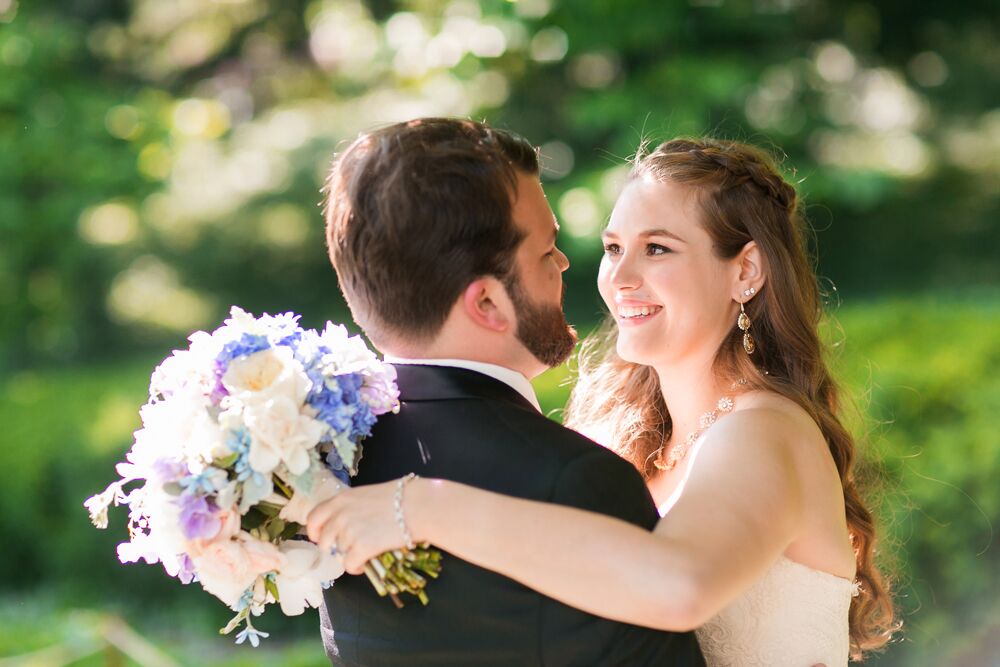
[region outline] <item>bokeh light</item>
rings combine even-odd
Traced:
[[[749,141],[773,153],[802,198],[822,285],[834,284],[826,311],[831,331],[844,331],[833,363],[870,421],[851,425],[864,439],[858,455],[886,480],[884,555],[898,558],[900,603],[907,613],[907,640],[865,664],[896,667],[960,667],[992,663],[1000,611],[991,594],[998,563],[988,535],[1000,517],[994,478],[1000,449],[992,408],[1000,399],[997,362],[1000,222],[1000,15],[980,3],[911,3],[902,9],[874,3],[788,0],[622,3],[539,0],[305,1],[279,4],[262,0],[133,0],[123,3],[0,0],[0,417],[6,425],[0,460],[11,471],[0,529],[18,537],[0,555],[4,568],[17,573],[0,603],[0,649],[69,645],[101,623],[78,624],[69,608],[143,609],[154,599],[168,622],[205,613],[153,578],[123,587],[111,546],[94,541],[79,507],[104,459],[127,446],[152,365],[195,329],[214,326],[234,302],[257,312],[295,310],[312,326],[326,319],[351,323],[325,252],[321,189],[333,155],[364,130],[421,116],[467,116],[520,132],[540,148],[543,185],[563,230],[560,243],[572,261],[565,276],[567,316],[585,333],[604,311],[592,281],[600,256],[598,235],[626,181],[635,150],[671,137],[704,134]],[[178,661],[193,665],[216,649],[217,637],[189,642],[187,625],[168,633],[135,613],[143,634],[178,645]],[[560,369],[536,381],[547,411],[565,402],[566,372]],[[289,650],[315,655],[314,621],[303,618]]]

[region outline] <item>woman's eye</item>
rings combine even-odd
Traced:
[[[647,255],[654,256],[662,255],[672,252],[671,248],[658,244],[651,243],[646,245],[646,251]],[[616,243],[604,243],[604,251],[606,255],[619,255],[623,253],[622,247]]]

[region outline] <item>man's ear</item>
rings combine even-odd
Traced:
[[[737,271],[734,283],[734,300],[743,303],[759,292],[766,281],[766,268],[763,255],[755,241],[750,241],[744,245],[736,259],[736,265]]]
[[[462,306],[465,313],[474,323],[492,331],[501,332],[508,330],[512,323],[510,315],[510,300],[502,283],[494,277],[487,276],[476,280],[469,284],[462,293]]]

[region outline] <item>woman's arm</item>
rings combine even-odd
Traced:
[[[661,629],[687,630],[701,625],[759,578],[794,538],[800,520],[800,494],[790,452],[787,423],[779,413],[751,410],[736,412],[719,421],[702,444],[679,499],[652,534],[618,519],[563,506],[514,498],[455,483],[436,480],[416,480],[405,487],[403,507],[414,540],[431,542],[475,564],[503,574],[568,605],[608,618]],[[354,488],[319,506],[308,519],[309,538],[327,547],[336,541],[349,572],[359,573],[367,559],[402,544],[402,535],[392,512],[393,483]]]

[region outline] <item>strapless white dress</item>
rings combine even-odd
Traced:
[[[735,601],[695,632],[709,667],[809,667],[821,663],[831,667],[846,667],[849,656],[848,610],[856,587],[850,580],[808,567],[782,556],[767,572]]]
[[[847,667],[849,656],[849,608],[858,586],[851,580],[809,567],[782,556],[745,592],[717,615],[695,631],[708,667],[810,667],[822,663],[828,667]],[[665,516],[682,492],[683,483],[659,509],[660,516]]]

